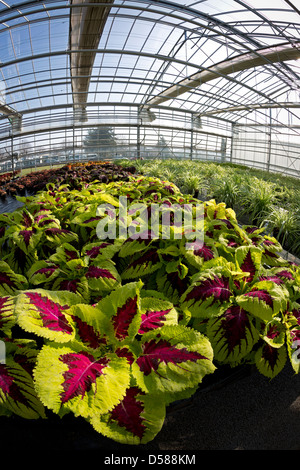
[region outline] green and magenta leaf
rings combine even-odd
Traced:
[[[141,343],[141,353],[136,361],[132,365],[133,374],[136,379],[139,386],[143,391],[153,393],[161,393],[165,394],[178,392],[192,387],[201,382],[205,375],[213,372],[215,368],[212,363],[213,355],[213,351],[208,339],[192,329],[179,325],[169,325],[146,333],[142,336]]]
[[[34,373],[38,394],[45,406],[61,416],[71,410],[76,416],[80,415],[86,418],[108,412],[122,400],[130,381],[129,365],[126,359],[118,357],[112,353],[100,357],[86,351],[76,350],[65,346],[51,345],[43,347],[37,359],[37,364]]]
[[[120,403],[114,407],[111,412],[97,416],[93,416],[91,422],[94,428],[103,435],[113,439],[119,443],[132,445],[145,444],[153,439],[161,429],[163,425],[165,417],[165,405],[163,400],[156,400],[152,397],[144,393],[140,388],[134,386],[127,389],[126,394]]]
[[[74,326],[71,318],[67,312],[72,305],[82,302],[82,298],[74,294],[67,292],[54,292],[41,289],[26,291],[17,296],[15,312],[17,316],[17,322],[24,330],[57,342],[66,342],[71,341],[74,337]]]

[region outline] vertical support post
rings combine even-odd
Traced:
[[[271,158],[272,144],[272,110],[273,109],[269,108],[269,123],[268,138],[267,157],[267,170],[269,173],[270,169]]]
[[[66,163],[69,163],[69,155],[68,151],[67,134],[67,130],[65,127],[65,138],[64,151],[65,159]]]
[[[48,151],[50,158],[51,164],[51,168],[53,167],[54,159],[53,160],[52,145],[52,140],[51,138],[52,134],[50,131],[48,135],[49,137],[48,143],[49,141],[48,147]]]
[[[190,142],[190,160],[193,160],[194,141],[194,131],[195,119],[196,119],[193,113],[191,113],[190,117],[191,121],[191,125]]]
[[[236,134],[236,124],[234,123],[232,123],[231,134],[231,144],[230,159],[230,163],[232,163],[233,159],[233,155],[234,143],[235,137],[234,137]]]
[[[14,139],[13,132],[11,129],[11,158],[12,168],[13,178],[15,174],[14,157]]]
[[[221,163],[225,163],[226,159],[227,140],[228,139],[224,137],[224,138],[221,139]]]
[[[141,157],[141,137],[140,139],[141,128],[142,120],[140,114],[140,109],[138,109],[137,126],[137,158],[140,159]]]
[[[73,122],[73,134],[72,138],[73,142],[72,141],[73,155],[73,162],[75,162],[75,122]]]

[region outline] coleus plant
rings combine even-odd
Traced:
[[[185,301],[183,296],[197,277],[201,275],[211,276],[210,268],[227,270],[226,280],[235,286],[231,290],[219,284],[214,289],[220,293],[220,302],[211,300],[208,295],[201,308],[208,318],[221,315],[226,307],[230,308],[232,299],[240,298],[239,303],[247,301],[247,306],[243,305],[243,311],[261,320],[253,331],[254,339],[248,347],[249,354],[236,353],[239,348],[235,348],[234,360],[229,361],[233,365],[246,361],[255,361],[250,357],[266,335],[264,333],[265,321],[270,321],[279,311],[282,315],[286,310],[286,305],[293,305],[292,311],[296,311],[294,307],[298,300],[286,285],[291,279],[283,279],[279,286],[275,278],[272,279],[272,271],[278,267],[292,269],[285,260],[278,255],[282,248],[275,238],[263,235],[263,230],[250,226],[239,227],[234,211],[223,204],[217,204],[213,201],[207,201],[205,205],[204,231],[205,230],[204,244],[191,250],[186,250],[185,240],[179,240],[127,239],[117,253],[117,268],[123,282],[142,278],[146,285],[163,293],[176,305],[181,316],[185,318],[199,316],[199,303],[192,309]],[[138,178],[131,181],[130,185],[123,182],[110,185],[110,196],[114,198],[119,194],[128,194],[128,189],[131,185],[130,195],[132,200],[142,201],[150,204],[154,202],[183,204],[188,202],[196,204],[198,201],[188,196],[183,196],[174,185],[163,183],[156,179]],[[275,365],[263,367],[258,361],[259,355],[256,356],[256,362],[261,372],[268,376],[275,376],[282,368],[286,359],[286,347],[292,353],[288,343],[280,351],[279,369],[268,351],[270,360]],[[258,286],[264,291],[269,291],[273,297],[274,309],[266,304],[267,296],[266,292],[260,304],[258,294],[249,291],[258,289],[256,283],[263,274],[268,277],[268,284]],[[98,222],[81,209],[83,219],[77,221],[88,222],[94,226]],[[93,202],[99,198],[99,188],[90,188]],[[241,334],[234,325],[232,334],[236,339]],[[102,195],[100,196],[116,206],[116,200]],[[299,285],[299,276],[294,275],[294,286]],[[257,303],[254,313],[249,298]],[[217,355],[220,363],[227,362],[224,358]],[[215,346],[214,331],[210,339]],[[215,278],[214,283],[222,282]],[[265,274],[267,268],[272,270]],[[246,297],[239,297],[242,293]],[[291,324],[284,321],[285,325]],[[250,271],[248,275],[243,274]]]
[[[263,235],[263,229],[250,226],[241,227],[237,222],[234,212],[223,204],[217,204],[213,201],[205,202],[204,243],[194,246],[193,250],[186,250],[185,240],[168,242],[161,240],[127,240],[120,249],[119,256],[124,262],[120,264],[121,279],[135,279],[142,276],[149,288],[155,288],[173,302],[183,318],[190,319],[190,325],[201,330],[210,340],[214,350],[215,361],[220,365],[225,363],[234,366],[244,363],[254,363],[262,374],[273,379],[281,370],[289,357],[294,370],[298,373],[299,328],[300,278],[299,267],[289,263],[280,256],[281,246],[275,238]],[[278,335],[282,341],[271,341],[269,337]]]
[[[234,366],[245,363],[255,364],[261,373],[271,378],[281,371],[288,357],[295,372],[299,373],[300,309],[300,275],[298,266],[289,264],[279,254],[282,248],[275,238],[265,236],[261,228],[238,225],[234,212],[224,204],[208,201],[204,203],[204,240],[187,251],[185,238],[175,239],[175,222],[171,228],[171,239],[152,238],[150,229],[143,238],[119,240],[98,240],[96,228],[103,215],[97,211],[99,204],[108,203],[118,211],[118,195],[126,196],[131,203],[198,204],[198,200],[182,194],[172,183],[162,182],[155,178],[131,177],[129,182],[121,181],[105,185],[100,183],[83,185],[81,191],[72,190],[66,185],[58,187],[51,184],[37,196],[20,198],[25,206],[12,214],[1,214],[0,221],[1,262],[0,267],[0,338],[6,344],[7,362],[1,365],[0,380],[0,411],[7,414],[14,413],[31,418],[44,417],[49,409],[61,416],[71,412],[88,420],[98,432],[122,442],[137,444],[146,442],[155,436],[163,424],[166,408],[172,401],[192,396],[204,376],[223,364]]]
[[[15,376],[10,372],[10,363],[2,366],[0,404],[9,411],[11,401],[26,388],[27,396],[31,390],[34,403],[24,403],[23,415],[37,413],[41,416],[45,413],[44,406],[61,416],[71,412],[88,420],[97,431],[122,443],[138,444],[148,442],[158,433],[163,424],[167,405],[175,400],[192,395],[204,376],[214,371],[212,348],[208,339],[198,332],[178,322],[178,314],[172,303],[156,293],[143,291],[141,281],[127,284],[117,288],[95,305],[84,303],[79,295],[63,291],[50,291],[42,289],[24,290],[16,296],[13,311],[16,322],[24,331],[45,339],[40,351],[34,350],[31,367],[32,375],[18,370]],[[18,369],[24,367],[22,361]],[[15,342],[14,349],[19,346]]]
[[[2,259],[7,262],[16,273],[25,274],[34,262],[42,258],[46,257],[51,253],[55,251],[56,247],[63,243],[72,242],[77,241],[77,235],[69,230],[62,228],[59,220],[48,210],[38,209],[34,214],[24,207],[15,211],[11,214],[2,214],[0,222],[5,223],[1,239],[1,251]]]
[[[0,415],[10,416],[15,414],[23,418],[30,419],[46,418],[46,414],[44,406],[38,396],[35,387],[33,377],[33,368],[36,362],[36,358],[39,351],[35,340],[23,339],[16,340],[2,339],[5,349],[5,363],[0,362]]]
[[[209,339],[214,350],[215,363],[234,365],[244,363],[254,363],[262,374],[273,379],[285,365],[288,355],[296,374],[299,370],[297,354],[293,349],[300,349],[298,341],[300,332],[299,312],[300,304],[299,286],[300,276],[299,267],[291,265],[287,267],[265,267],[260,263],[264,252],[257,246],[241,246],[235,250],[235,262],[229,262],[224,259],[218,258],[207,264],[205,269],[192,277],[190,285],[179,300],[182,310],[187,309],[192,315],[193,326],[203,332]]]
[[[92,301],[96,298],[120,285],[121,279],[113,261],[110,259],[113,255],[119,244],[110,244],[101,242],[86,245],[82,252],[82,257],[78,250],[68,243],[63,244],[57,248],[55,253],[46,260],[42,260],[35,262],[27,272],[28,281],[33,285],[52,290],[64,290],[80,294],[84,301]]]

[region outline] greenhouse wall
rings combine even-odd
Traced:
[[[90,106],[86,122],[78,122],[71,109],[58,109],[36,122],[34,115],[28,114],[23,116],[21,131],[14,128],[6,118],[0,119],[0,173],[14,169],[34,168],[87,160],[93,161],[110,159],[137,158],[186,159],[239,164],[298,177],[300,170],[300,161],[299,126],[290,127],[277,125],[239,124],[215,117],[202,116],[180,110],[171,110],[165,107],[153,108],[149,121],[147,114],[134,105]]]
[[[300,152],[299,137],[297,137],[297,128],[287,128],[279,126],[271,126],[273,127],[255,125],[251,126],[235,125],[234,128],[232,146],[232,163],[241,164],[273,172],[277,172],[296,177],[299,177],[300,171]]]
[[[155,118],[148,122],[144,115],[135,107],[118,106],[113,108],[104,106],[99,107],[90,107],[85,124],[77,122],[71,110],[64,113],[59,109],[51,114],[51,118],[45,119],[33,124],[33,119],[32,115],[24,116],[22,124],[22,130],[13,132],[9,123],[3,118],[0,122],[1,137],[0,142],[0,171],[8,171],[12,169],[12,154],[14,158],[14,164],[17,169],[36,167],[83,160],[97,160],[129,158],[161,158],[190,159],[220,162],[230,162],[232,133],[231,123],[213,118],[196,119],[194,115],[190,113],[162,108],[155,109]]]

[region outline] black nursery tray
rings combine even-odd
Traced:
[[[251,365],[241,365],[234,368],[229,366],[223,365],[221,367],[216,369],[213,374],[207,375],[203,378],[202,382],[193,396],[187,399],[173,402],[167,409],[167,413],[173,413],[179,411],[185,410],[186,408],[194,406],[195,401],[201,394],[205,393],[209,393],[216,390],[220,389],[226,386],[231,383],[235,382],[248,376],[251,374],[253,369]]]
[[[49,411],[47,419],[29,420],[13,415],[10,417],[0,416],[0,450],[25,449],[29,451],[34,449],[45,450],[95,450],[104,452],[117,451],[122,452],[129,451],[133,452],[150,448],[156,449],[160,434],[153,441],[144,446],[132,446],[118,443],[96,432],[89,423],[81,417],[77,418],[71,413],[66,415],[62,418]],[[252,367],[243,365],[235,368],[228,366],[223,366],[218,369],[211,375],[205,376],[196,393],[189,399],[173,402],[167,409],[166,417],[172,416],[175,412],[180,420],[181,413],[185,413],[192,407],[197,405],[196,400],[201,394],[219,390],[250,375],[252,371]],[[180,435],[181,430],[177,429]]]
[[[7,195],[5,198],[1,199],[0,200],[0,214],[3,213],[9,212],[10,213],[23,206],[24,205],[23,202],[18,201],[14,196]],[[30,195],[26,193],[25,195],[28,196]]]

